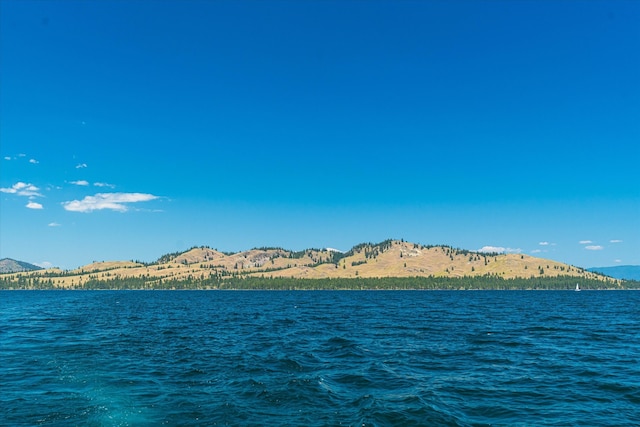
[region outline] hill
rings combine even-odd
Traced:
[[[628,265],[623,266],[599,267],[589,268],[588,271],[599,273],[604,275],[618,279],[627,280],[633,280],[640,281],[640,266]]]
[[[11,273],[24,272],[31,271],[40,270],[43,268],[26,262],[14,260],[9,258],[5,258],[0,261],[0,274],[7,273]]]
[[[185,283],[194,288],[219,288],[233,280],[299,280],[303,279],[326,280],[344,280],[402,278],[428,278],[439,281],[475,278],[487,278],[504,280],[523,279],[570,279],[575,287],[575,280],[591,281],[616,287],[620,285],[619,281],[578,267],[522,254],[483,253],[450,247],[445,245],[429,246],[397,240],[388,240],[378,243],[362,243],[344,253],[329,249],[308,249],[301,251],[292,251],[280,248],[257,248],[235,253],[226,253],[204,246],[161,256],[154,264],[129,261],[117,261],[93,263],[70,271],[53,269],[0,275],[0,288],[75,288],[130,287],[143,289],[183,287]]]

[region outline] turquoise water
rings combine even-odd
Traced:
[[[640,424],[640,292],[488,291],[468,292],[393,292],[127,291],[1,291],[0,300],[0,425],[189,425],[392,426],[403,425],[482,426],[486,425],[613,426]]]

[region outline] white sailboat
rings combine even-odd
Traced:
[[[577,282],[575,290],[577,292],[581,291],[579,284]]]

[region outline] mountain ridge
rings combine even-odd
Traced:
[[[42,270],[43,268],[33,264],[27,262],[21,261],[16,260],[11,258],[4,258],[0,260],[0,274],[24,272],[29,271]]]
[[[224,252],[205,246],[193,247],[185,251],[164,255],[151,264],[133,261],[108,261],[96,262],[71,270],[52,269],[2,275],[3,283],[7,285],[21,283],[25,286],[35,283],[40,284],[44,283],[53,288],[83,288],[89,283],[93,284],[135,279],[152,288],[171,282],[220,283],[226,279],[249,278],[280,279],[369,279],[392,278],[443,278],[450,279],[476,277],[493,277],[503,279],[570,277],[581,279],[616,283],[615,279],[577,267],[551,260],[520,254],[485,253],[456,248],[445,245],[425,245],[397,240],[386,240],[379,243],[360,243],[344,253],[330,249],[307,249],[300,251],[292,251],[275,247],[262,247],[239,252]]]

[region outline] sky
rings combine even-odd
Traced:
[[[95,261],[120,260],[154,261],[162,255],[201,245],[232,252],[269,245],[294,250],[329,247],[346,251],[356,244],[395,238],[423,244],[444,244],[465,249],[523,253],[586,267],[640,264],[640,1],[402,1],[322,0],[270,1],[125,0],[109,1],[2,0],[0,7],[0,256],[68,270]]]

